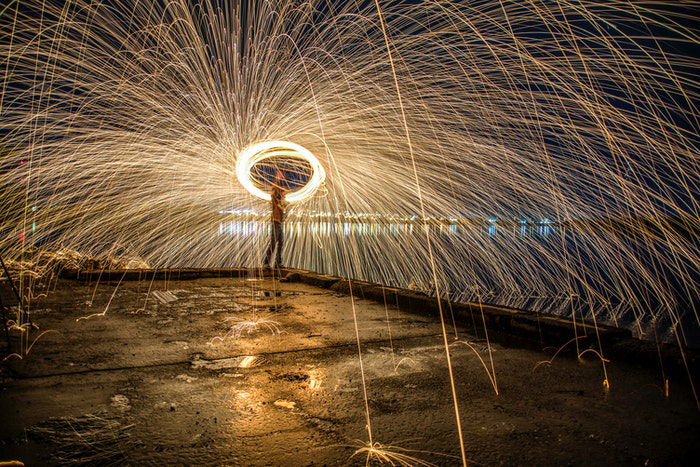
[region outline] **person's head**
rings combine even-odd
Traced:
[[[286,191],[286,187],[284,183],[285,179],[284,175],[281,170],[277,168],[274,175],[273,189],[280,189],[278,190]]]

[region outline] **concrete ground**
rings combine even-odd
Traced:
[[[32,302],[33,318],[43,330],[54,330],[40,338],[25,360],[14,360],[3,372],[0,395],[0,461],[19,460],[28,465],[86,463],[96,465],[362,465],[367,455],[353,453],[369,440],[351,297],[309,285],[243,277],[173,281],[151,280],[89,284],[61,279],[53,292]],[[467,459],[475,465],[684,465],[700,458],[698,408],[684,379],[671,380],[668,398],[664,394],[659,373],[612,361],[607,366],[610,390],[604,390],[604,373],[599,359],[580,361],[561,355],[550,364],[536,365],[552,356],[552,349],[542,350],[535,344],[502,337],[490,345],[499,394],[495,392],[480,358],[490,367],[488,342],[459,327],[455,332],[450,319],[448,332]],[[394,447],[394,452],[439,465],[459,465],[460,448],[440,321],[374,302],[355,299],[354,308],[357,317],[373,441]]]

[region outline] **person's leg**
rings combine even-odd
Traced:
[[[275,245],[276,245],[276,232],[275,223],[273,222],[270,228],[270,239],[268,248],[265,257],[264,263],[264,267],[269,267]]]
[[[282,254],[284,237],[283,228],[283,223],[276,223],[277,233],[276,240],[277,244],[276,259],[276,265],[278,268],[282,267],[282,262],[281,258]]]

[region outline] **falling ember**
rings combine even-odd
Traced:
[[[256,317],[251,319],[227,318],[223,321],[227,323],[233,322],[235,324],[229,324],[227,332],[222,336],[216,336],[208,343],[212,344],[230,339],[238,339],[245,335],[251,335],[259,331],[265,331],[274,336],[281,333],[279,322],[263,317]]]
[[[424,461],[410,454],[420,453],[421,452],[392,445],[383,445],[377,442],[371,443],[364,443],[359,441],[356,443],[360,446],[352,455],[352,457],[358,456],[365,457],[365,465],[370,465],[377,462],[381,465],[386,465],[407,467],[412,466],[423,466],[427,467],[437,465],[432,463]]]

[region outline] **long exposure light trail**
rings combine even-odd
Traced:
[[[124,258],[124,264],[158,267],[260,266],[264,249],[269,195],[251,181],[251,168],[267,159],[292,157],[312,166],[311,182],[286,196],[292,203],[284,257],[289,266],[418,290],[443,297],[522,308],[569,317],[578,338],[583,320],[629,327],[639,336],[686,345],[698,337],[700,256],[698,71],[699,41],[697,3],[611,0],[344,1],[292,0],[245,2],[222,0],[174,0],[169,2],[34,0],[10,3],[0,10],[0,65],[3,87],[0,97],[0,254],[20,266],[37,246],[76,265],[88,258]],[[603,364],[606,349],[597,348]]]
[[[285,195],[285,199],[290,202],[299,201],[309,197],[319,188],[326,178],[325,170],[320,162],[311,152],[299,145],[284,141],[268,141],[252,145],[243,150],[236,160],[236,174],[239,181],[251,194],[267,201],[271,200],[271,195],[256,186],[251,178],[251,170],[253,166],[267,159],[272,159],[276,157],[297,158],[306,162],[311,166],[312,174],[308,181],[299,189]]]

